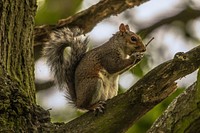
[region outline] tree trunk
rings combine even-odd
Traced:
[[[19,132],[36,131],[38,127],[39,120],[37,116],[37,112],[41,112],[37,109],[41,109],[36,106],[35,92],[34,79],[34,71],[33,48],[33,40],[34,18],[36,10],[36,0],[4,0],[0,2],[0,50],[0,128],[0,132]]]

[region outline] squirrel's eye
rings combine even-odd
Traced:
[[[132,42],[136,42],[137,40],[138,39],[134,36],[132,36],[131,39]]]

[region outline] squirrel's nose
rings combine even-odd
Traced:
[[[146,51],[146,47],[144,46],[139,46],[135,47],[136,49],[136,51],[141,52],[145,52]]]
[[[145,52],[146,51],[146,47],[145,46],[142,52]]]
[[[146,47],[142,47],[144,48],[141,48],[141,52],[145,52],[146,51]]]

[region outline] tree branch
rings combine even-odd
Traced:
[[[200,93],[197,93],[197,87],[195,82],[192,86],[191,86],[183,93],[177,98],[173,100],[173,102],[169,105],[168,109],[164,112],[160,118],[156,120],[152,126],[148,131],[148,133],[157,133],[161,132],[165,133],[178,132],[184,132],[189,133],[200,132],[200,115],[199,111],[200,97]]]
[[[168,24],[174,21],[180,21],[185,23],[185,24],[189,21],[193,19],[195,19],[199,17],[200,17],[200,10],[191,9],[190,7],[189,7],[185,9],[176,15],[168,18],[166,18],[158,22],[147,28],[143,29],[141,29],[138,33],[138,34],[142,33],[146,33],[142,36],[144,37],[150,33],[157,28],[165,24]],[[139,28],[139,24],[135,24],[136,26],[138,25]]]
[[[92,30],[93,27],[98,23],[104,19],[112,15],[116,15],[120,13],[129,8],[131,8],[135,6],[137,6],[149,0],[101,0],[95,5],[91,6],[91,7],[72,16],[65,19],[59,20],[57,24],[55,25],[44,25],[36,27],[35,28],[35,33],[34,31],[35,39],[34,37],[35,43],[35,45],[39,45],[40,44],[46,40],[48,40],[49,33],[56,29],[59,29],[65,27],[78,27],[82,29],[84,33],[86,33]]]
[[[160,102],[171,94],[175,90],[176,86],[175,80],[183,77],[196,70],[200,65],[200,45],[186,53],[179,52],[175,55],[173,60],[170,60],[158,66],[148,73],[133,86],[126,93],[118,95],[112,99],[107,101],[106,109],[104,114],[99,114],[96,118],[92,112],[86,113],[77,119],[73,120],[66,124],[61,124],[57,132],[71,132],[69,133],[80,132],[88,133],[95,132],[114,133],[118,133],[125,132],[130,127],[140,118],[147,112]]]
[[[200,68],[199,70],[197,79],[197,83],[195,83],[188,88],[185,92],[180,95],[180,96],[173,100],[173,102],[169,105],[167,110],[156,120],[152,126],[148,131],[148,133],[161,132],[167,133],[168,132],[183,132],[187,133],[200,132],[200,110],[199,112],[200,104]]]

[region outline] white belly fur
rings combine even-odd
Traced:
[[[104,100],[110,99],[117,95],[118,91],[118,82],[119,78],[118,74],[114,74],[114,75],[109,74],[106,70],[103,70],[99,72],[99,76],[102,81],[102,86],[101,86],[99,94],[101,95],[101,98],[99,99]]]

